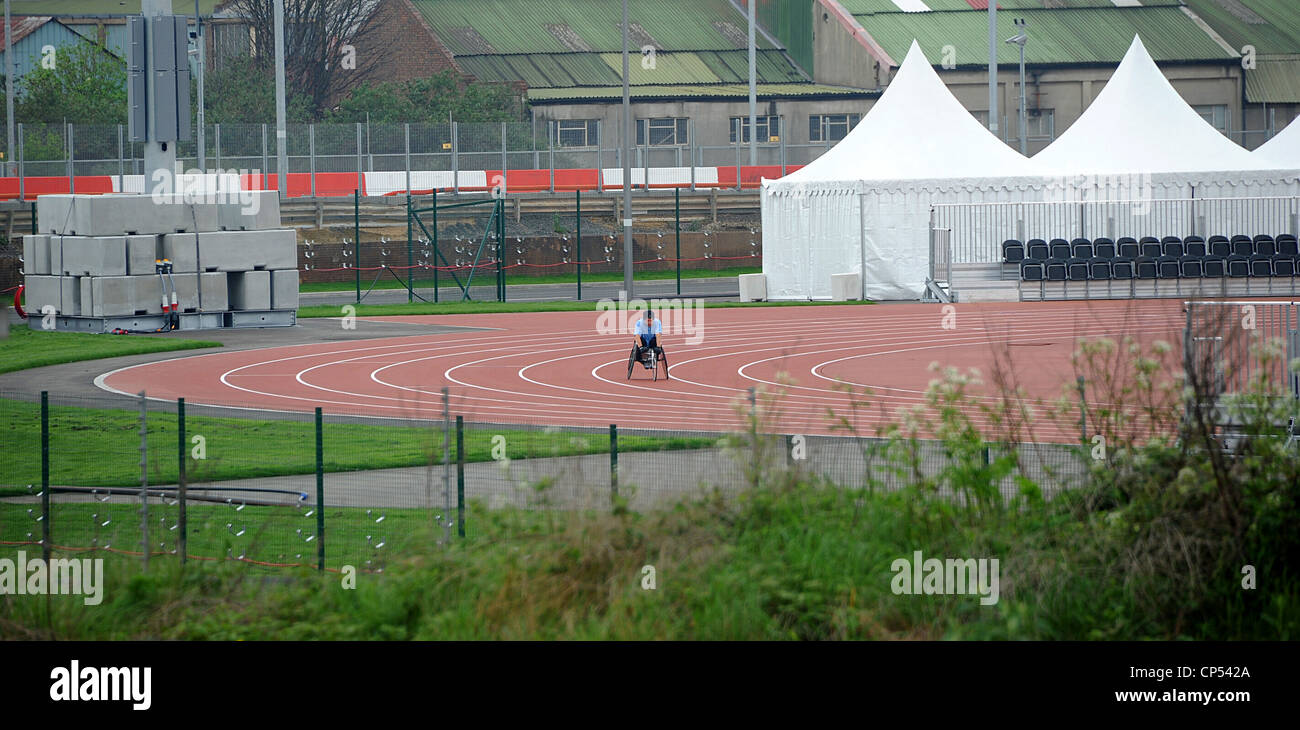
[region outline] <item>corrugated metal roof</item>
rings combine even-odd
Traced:
[[[1251,103],[1293,104],[1300,103],[1300,55],[1284,58],[1257,59],[1256,68],[1245,71],[1246,83],[1246,100]]]
[[[1156,62],[1179,61],[1230,60],[1237,57],[1219,45],[1177,6],[1123,7],[1099,7],[1016,10],[1016,17],[1026,18],[1030,40],[1026,47],[1026,63],[1040,65],[1119,64],[1137,33]],[[854,15],[870,35],[894,58],[903,58],[915,37],[932,64],[938,65],[944,61],[943,47],[953,45],[957,67],[987,66],[988,43],[987,13],[971,11],[937,11],[933,12],[901,12]],[[1000,43],[998,53],[999,64],[1019,64],[1019,51],[1015,45]],[[1009,22],[1005,38],[1013,34]]]
[[[748,84],[720,84],[714,85],[694,84],[690,85],[659,85],[631,87],[630,94],[633,99],[724,98],[744,99],[748,97]],[[858,89],[807,83],[797,84],[759,84],[756,90],[758,99],[762,100],[813,97],[873,98],[879,96],[879,92],[869,92]],[[547,88],[528,89],[528,102],[540,103],[551,102],[586,101],[595,102],[620,100],[622,96],[622,86],[605,87]]]
[[[987,0],[898,0],[840,0],[840,4],[853,15],[861,14],[891,12],[908,12],[910,8],[923,5],[931,11],[976,10],[987,12]],[[1115,7],[1113,0],[999,0],[997,6],[999,10],[1038,9],[1066,5],[1070,8],[1093,7]],[[1142,5],[1176,4],[1177,0],[1143,0]]]
[[[457,60],[465,71],[484,81],[524,80],[530,87],[605,86],[621,84],[621,53],[557,53],[552,54],[484,55],[460,56]],[[748,72],[747,51],[703,51],[699,52],[656,52],[652,68],[646,68],[639,52],[632,57],[630,65],[630,83],[634,85],[657,84],[710,84],[747,82]],[[803,82],[803,77],[779,51],[771,50],[757,53],[757,77],[760,83]]]
[[[141,0],[11,0],[11,15],[39,14],[56,16],[73,15],[139,15],[141,11]],[[194,0],[172,0],[173,13],[193,16],[195,5]],[[219,0],[199,0],[199,11],[206,16],[212,13]]]
[[[503,54],[528,53],[565,53],[584,46],[596,52],[621,52],[621,5],[616,2],[596,2],[584,0],[412,0],[413,4],[454,55],[481,54],[484,50],[471,40],[476,35],[489,41],[492,52]],[[746,28],[746,18],[727,0],[637,0],[629,9],[635,49],[649,43],[665,51],[731,50],[738,48],[726,25],[716,26],[719,21],[741,28]],[[759,48],[773,48],[761,35],[758,40]]]
[[[1229,43],[1239,49],[1246,45],[1253,45],[1259,54],[1285,54],[1300,53],[1300,3],[1295,0],[1186,0],[1187,5]]]

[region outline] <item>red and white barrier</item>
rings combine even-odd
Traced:
[[[434,189],[441,191],[483,192],[501,188],[505,193],[594,191],[622,189],[622,168],[529,170],[427,171],[411,171],[410,192],[425,193]],[[757,189],[763,178],[774,179],[782,176],[781,166],[719,166],[711,167],[675,167],[635,168],[631,170],[632,186],[644,190],[648,171],[650,189],[673,188],[737,188]],[[314,173],[314,192],[317,197],[350,197],[358,187],[365,196],[398,195],[407,193],[407,174],[404,170],[355,173]],[[233,190],[278,190],[278,177],[273,174],[242,173],[181,174],[178,179],[181,191],[204,195]],[[152,187],[143,175],[75,176],[75,192],[81,194],[128,193],[150,193]],[[33,200],[39,195],[73,192],[68,177],[24,177],[23,182],[23,200]],[[288,173],[288,197],[311,196],[313,191],[312,173]],[[19,182],[17,177],[0,177],[0,200],[18,199]],[[785,167],[786,174],[801,168],[800,164]]]

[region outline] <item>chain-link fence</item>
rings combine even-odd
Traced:
[[[732,427],[717,432],[645,428],[639,423],[596,427],[554,426],[546,416],[493,423],[464,412],[459,398],[445,390],[416,393],[380,418],[338,406],[301,412],[252,412],[146,398],[0,394],[0,545],[64,552],[107,551],[146,559],[233,560],[266,567],[381,570],[390,558],[428,544],[474,536],[475,522],[514,512],[561,511],[577,515],[614,509],[652,510],[703,497],[722,498],[789,480],[823,480],[843,488],[892,490],[932,480],[937,492],[961,499],[942,478],[957,458],[939,441],[891,441],[854,435],[805,435],[776,433],[779,416],[762,396],[738,407]],[[1004,498],[1015,496],[1023,476],[1050,494],[1083,483],[1089,471],[1079,447],[1040,444],[988,445],[981,454],[985,465],[1010,457],[1017,466],[998,481]]]

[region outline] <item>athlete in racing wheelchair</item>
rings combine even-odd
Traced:
[[[633,350],[629,360],[628,378],[630,378],[634,363],[640,363],[647,369],[655,370],[655,379],[657,379],[659,363],[663,364],[665,377],[667,377],[667,360],[658,338],[662,333],[662,322],[654,318],[654,311],[647,310],[643,319],[638,319],[634,328],[635,337]]]

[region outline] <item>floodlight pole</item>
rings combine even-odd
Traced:
[[[199,0],[195,0],[195,32],[196,54],[197,88],[197,146],[198,164],[200,172],[206,173],[205,126],[204,76],[205,52],[202,31],[201,16],[199,10]]]
[[[279,198],[287,198],[287,149],[285,85],[285,63],[284,0],[274,0],[275,65],[276,121],[277,173]]]
[[[146,76],[146,97],[149,101],[146,121],[147,135],[143,145],[145,181],[147,187],[151,185],[162,188],[163,192],[172,193],[177,191],[174,177],[176,165],[176,140],[159,140],[157,136],[158,129],[157,110],[153,100],[157,99],[156,88],[157,76],[154,72],[154,66],[158,62],[152,49],[148,53],[148,72]],[[167,0],[141,0],[142,17],[147,19],[171,13],[171,3]],[[152,45],[155,41],[152,28],[148,33],[148,43]],[[160,170],[164,172],[160,181],[156,180]]]
[[[999,132],[998,112],[997,57],[997,22],[996,18],[997,8],[997,2],[988,2],[989,49],[989,67],[988,71],[989,81],[989,131],[1000,137]]]
[[[15,85],[12,46],[12,27],[10,17],[10,0],[5,0],[4,4],[5,38],[5,69],[6,91],[7,127],[7,145],[5,153],[5,173],[8,177],[12,168],[15,146],[14,91]]]
[[[749,166],[757,166],[757,156],[756,97],[756,43],[755,39],[756,31],[756,0],[747,0],[748,10],[748,70],[749,92]]]
[[[634,297],[632,234],[631,183],[630,177],[632,140],[632,126],[630,104],[629,71],[629,25],[628,0],[623,0],[622,46],[623,78],[623,207],[624,254],[624,286],[629,300]]]
[[[1019,64],[1019,86],[1020,94],[1019,117],[1019,135],[1020,151],[1022,155],[1027,155],[1027,132],[1026,128],[1027,122],[1025,80],[1025,44],[1021,43],[1019,46],[1020,59]]]

